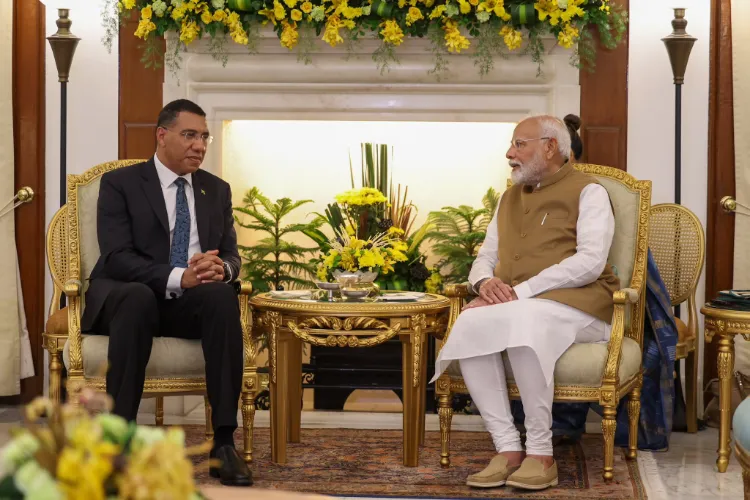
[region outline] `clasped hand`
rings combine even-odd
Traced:
[[[225,277],[224,272],[223,262],[218,256],[218,250],[211,250],[205,253],[197,253],[191,257],[188,263],[188,268],[183,272],[181,283],[181,287],[185,289],[194,287],[202,283],[217,282],[223,281]]]
[[[473,300],[464,307],[463,310],[492,305],[513,301],[518,299],[516,294],[512,287],[503,282],[501,279],[494,277],[481,284],[479,291],[479,297]]]

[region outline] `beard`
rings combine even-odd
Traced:
[[[531,159],[525,163],[514,161],[509,162],[509,165],[514,168],[511,173],[511,179],[514,184],[535,185],[539,183],[543,179],[546,166],[544,160],[540,151],[537,151]]]

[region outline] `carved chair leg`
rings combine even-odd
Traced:
[[[688,353],[685,363],[686,385],[685,383],[686,401],[686,409],[687,431],[690,433],[695,433],[698,431],[697,418],[697,384],[698,376],[697,353],[697,346],[696,349]]]
[[[62,354],[60,350],[54,349],[49,352],[49,396],[53,403],[58,404],[61,402],[62,366]]]
[[[447,394],[440,394],[438,401],[438,407],[439,421],[441,440],[441,456],[440,463],[442,467],[450,467],[450,435],[452,416],[452,393]]]
[[[242,399],[243,434],[243,459],[248,463],[252,462],[253,446],[253,435],[255,411],[255,406],[254,401],[255,397],[255,393],[250,391],[243,391],[241,395]]]
[[[155,422],[156,426],[161,427],[164,425],[164,405],[163,396],[156,396],[155,415]]]
[[[614,439],[616,427],[616,406],[604,406],[603,413],[602,427],[604,440],[604,458],[603,477],[605,481],[613,480],[614,474]]]
[[[206,440],[213,440],[214,434],[212,422],[212,408],[209,402],[207,394],[204,398],[204,403],[206,423],[206,430],[205,432]]]
[[[628,408],[629,430],[629,442],[627,454],[627,458],[632,460],[637,458],[638,437],[638,427],[641,403],[641,385],[640,383],[629,393]]]

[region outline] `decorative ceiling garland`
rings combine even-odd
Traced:
[[[356,51],[358,42],[367,37],[376,37],[382,42],[371,56],[382,74],[399,61],[395,49],[408,37],[429,38],[435,63],[430,73],[440,78],[449,70],[447,54],[457,54],[473,47],[471,55],[482,77],[491,71],[496,57],[504,58],[517,51],[526,55],[541,68],[544,52],[542,37],[554,36],[560,46],[571,50],[571,65],[593,70],[596,52],[593,31],[594,27],[604,48],[616,48],[626,31],[627,11],[607,0],[384,0],[105,0],[103,21],[106,31],[103,41],[109,50],[122,24],[135,8],[141,13],[133,34],[146,42],[142,61],[147,66],[159,66],[163,58],[174,73],[179,69],[180,54],[189,44],[207,34],[210,38],[209,48],[214,57],[226,64],[228,59],[226,44],[229,39],[255,52],[261,26],[270,24],[278,35],[282,46],[297,51],[299,61],[310,64],[316,37],[334,47],[343,44],[350,54]],[[158,38],[170,32],[179,34],[179,41],[170,45],[166,54],[160,52]]]

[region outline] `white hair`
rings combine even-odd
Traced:
[[[542,137],[545,137],[556,140],[559,152],[567,161],[571,156],[571,139],[569,130],[563,121],[556,117],[548,115],[538,115],[528,118],[539,122]]]

